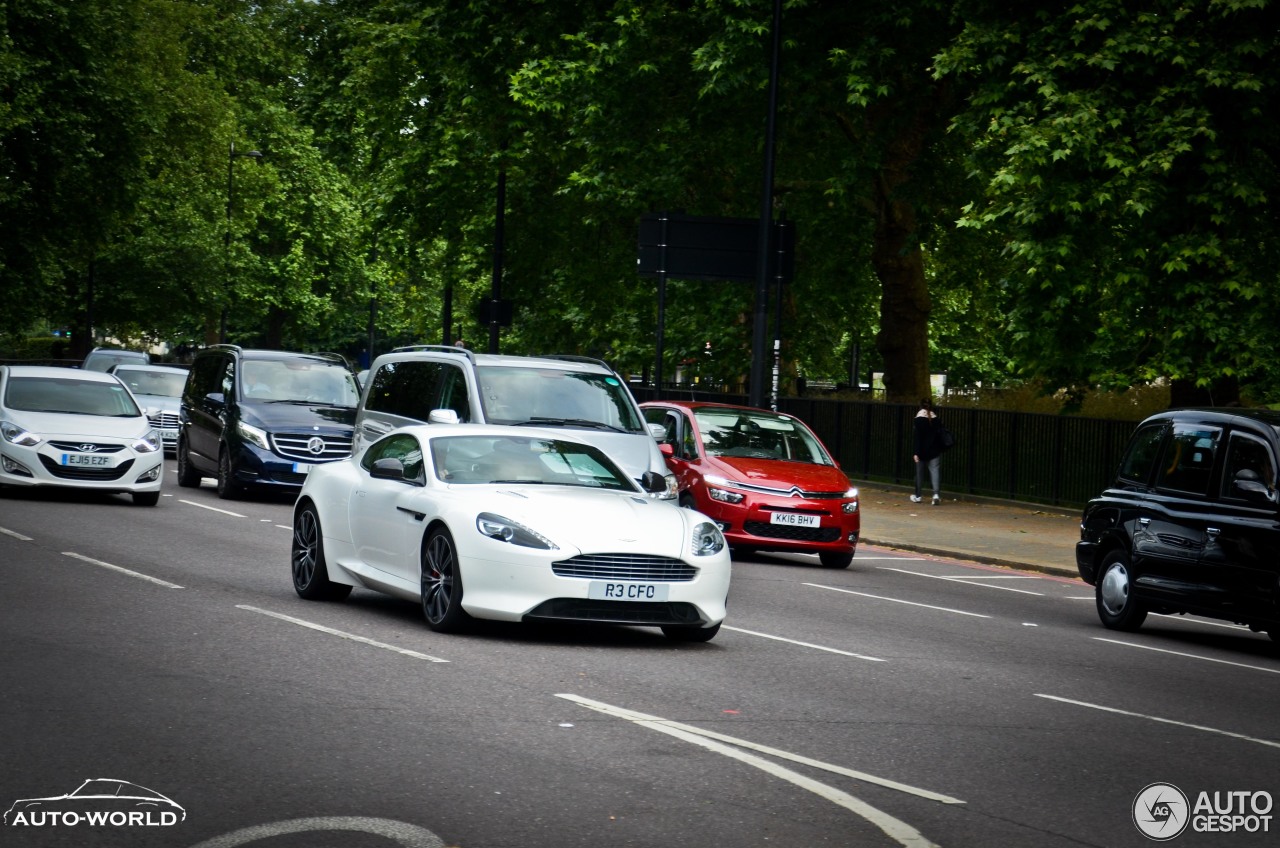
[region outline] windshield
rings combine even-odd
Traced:
[[[115,374],[136,395],[146,395],[178,398],[182,395],[186,379],[186,373],[167,371],[117,368]]]
[[[312,359],[283,359],[279,360],[247,360],[242,363],[242,390],[244,399],[280,402],[318,404],[336,407],[355,408],[359,401],[359,393],[354,374],[341,364]]]
[[[598,448],[578,442],[518,436],[450,436],[434,438],[431,442],[431,452],[436,476],[442,481],[461,484],[526,483],[588,487],[637,492],[633,482]]]
[[[699,409],[694,412],[706,451],[714,456],[776,459],[823,465],[835,465],[816,437],[799,421],[789,416],[764,411],[742,410]]]
[[[142,413],[128,392],[121,384],[77,379],[14,376],[8,382],[5,397],[5,406],[12,410],[117,417],[137,417]]]
[[[477,366],[476,371],[486,421],[495,424],[522,424],[590,426],[630,433],[644,433],[641,418],[627,389],[617,377],[611,374],[583,373],[551,368],[496,366]]]

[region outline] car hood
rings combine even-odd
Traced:
[[[520,523],[548,538],[563,549],[573,547],[585,552],[628,552],[656,554],[678,558],[686,557],[694,524],[706,519],[698,513],[675,506],[673,502],[648,498],[638,493],[616,492],[551,485],[498,485],[483,487],[486,492],[475,500],[476,512],[490,512]],[[454,490],[475,490],[475,486],[454,486]]]
[[[848,478],[839,468],[834,466],[778,460],[742,457],[708,456],[706,460],[707,470],[733,480],[757,486],[786,490],[796,487],[806,492],[843,492],[852,486]]]
[[[151,411],[158,411],[178,414],[180,410],[181,398],[159,395],[139,394],[135,393],[134,397],[139,406],[146,412]]]
[[[240,407],[240,415],[243,422],[271,432],[305,429],[317,427],[327,430],[340,430],[350,433],[353,429],[355,408],[334,407],[317,404],[278,402],[242,403]]]
[[[113,417],[73,414],[11,411],[8,416],[13,423],[33,433],[47,437],[54,436],[99,437],[123,439],[141,438],[151,430],[151,426],[145,417]]]
[[[560,430],[571,431],[574,438],[579,439],[600,449],[616,462],[621,469],[632,479],[639,480],[645,472],[652,470],[666,473],[666,467],[655,441],[649,434],[615,432],[597,429],[566,426],[566,427],[544,427],[550,431]]]

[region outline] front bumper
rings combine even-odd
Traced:
[[[33,447],[0,442],[0,484],[17,487],[42,487],[129,493],[159,491],[163,481],[163,452],[138,453],[127,443],[105,440],[100,437],[60,438],[57,442],[43,441]],[[73,445],[94,444],[98,450],[87,452],[69,449]]]
[[[727,504],[704,495],[697,498],[697,509],[718,523],[730,546],[763,550],[820,553],[824,552],[851,554],[855,551],[860,531],[860,512],[844,512],[844,503],[857,503],[853,500],[780,498],[764,498],[748,493],[741,504]],[[820,526],[808,527],[778,522],[773,516],[817,516]]]

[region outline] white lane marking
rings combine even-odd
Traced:
[[[73,552],[61,552],[66,556],[94,565],[118,572],[129,576],[148,581],[167,588],[180,589],[185,587],[167,581],[95,559]]]
[[[1251,665],[1182,652],[1100,637],[1092,637],[1096,640],[1112,644],[1136,648],[1174,655],[1182,657],[1227,665],[1252,670],[1276,674],[1280,674],[1280,669],[1263,667]]]
[[[253,842],[289,834],[316,831],[353,831],[383,836],[397,843],[404,848],[444,848],[444,842],[432,832],[418,826],[396,820],[364,817],[316,817],[282,821],[239,829],[199,843],[191,848],[233,848]]]
[[[864,818],[900,844],[912,848],[938,848],[913,827],[877,809],[849,794],[739,749],[748,748],[915,795],[944,803],[962,804],[966,802],[925,790],[762,746],[714,732],[569,694],[558,694],[557,696],[593,710],[655,730],[739,761],[814,793]]]
[[[1035,693],[1036,697],[1131,717],[1139,718],[1180,727],[1212,733],[1271,747],[1280,748],[1280,743],[1268,740],[1260,739],[1237,733],[1216,728],[1188,723],[1146,714],[1045,694]]]
[[[6,535],[21,541],[33,541],[33,538],[2,527],[0,527],[0,534]]]
[[[918,572],[903,569],[878,566],[878,570],[886,570],[914,576],[918,576],[947,581],[958,582],[970,580],[1020,579],[1038,579],[1033,577],[999,576],[995,575],[955,576],[938,575]],[[974,584],[990,588],[1043,597],[1043,593],[1017,589],[1005,586],[989,585],[982,583]]]
[[[803,583],[807,586],[875,599],[930,609],[986,619],[992,617],[987,615],[903,600],[869,594],[841,588],[811,583]]]
[[[1097,600],[1093,594],[1088,596],[1068,596],[1063,599],[1070,600],[1083,600],[1092,601]]]
[[[876,561],[893,561],[897,562],[910,561],[927,561],[926,557],[888,556],[866,556],[859,554],[855,557],[855,562]]]
[[[179,498],[179,502],[212,511],[239,518],[245,518],[248,516],[197,502]]]
[[[283,525],[275,524],[274,526],[280,529],[288,530],[292,530],[293,528],[287,525]]]
[[[1239,632],[1254,632],[1245,626],[1222,622],[1210,621],[1198,618],[1189,618],[1184,615],[1169,613],[1151,613],[1151,615],[1158,616],[1169,620],[1223,628]]]
[[[790,639],[773,635],[726,625],[721,625],[723,629],[764,638],[843,655],[875,662],[884,662],[887,660],[814,644]]]
[[[283,614],[247,605],[237,605],[238,609],[246,610],[275,618],[342,638],[380,648],[411,657],[438,663],[447,663],[451,661],[415,651],[380,642],[315,623]]]

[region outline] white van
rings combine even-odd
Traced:
[[[376,358],[367,374],[355,420],[355,453],[400,426],[429,422],[433,410],[453,410],[459,422],[569,428],[614,459],[625,472],[644,485],[646,472],[656,472],[665,482],[665,489],[654,496],[675,499],[678,487],[658,447],[655,433],[647,424],[624,380],[603,361],[575,356],[548,356],[536,357],[477,354],[463,348],[437,345],[418,345],[400,348]]]

